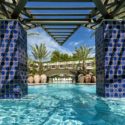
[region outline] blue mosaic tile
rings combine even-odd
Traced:
[[[110,97],[125,97],[125,56],[125,21],[120,21],[106,20],[102,22],[102,23],[99,27],[96,32],[96,60],[99,60],[96,62],[97,68],[97,93],[99,96]]]
[[[20,98],[26,95],[28,90],[27,89],[27,35],[25,31],[19,22],[15,20],[0,20],[0,98]]]

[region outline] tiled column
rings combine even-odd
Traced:
[[[96,56],[97,74],[97,95],[105,97],[125,97],[125,21],[108,20],[104,20],[99,27],[96,32]]]
[[[23,28],[19,22],[15,20],[0,20],[0,98],[20,98],[27,94],[27,35]]]

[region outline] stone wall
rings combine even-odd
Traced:
[[[0,98],[20,98],[27,94],[27,35],[23,28],[19,22],[15,20],[0,20]]]

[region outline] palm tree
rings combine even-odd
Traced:
[[[51,62],[57,62],[61,60],[61,55],[60,51],[57,50],[53,51],[53,52],[51,56]]]
[[[35,74],[37,71],[37,67],[34,61],[30,58],[28,58],[28,63],[27,61],[28,69],[28,75],[35,75]]]
[[[66,53],[61,53],[60,51],[56,50],[52,52],[51,58],[51,62],[57,62],[70,61],[72,60],[72,56]]]
[[[41,43],[39,46],[36,44],[33,46],[31,46],[32,50],[32,54],[33,56],[36,60],[37,62],[38,60],[38,70],[39,68],[38,72],[39,74],[43,73],[43,68],[42,63],[44,59],[48,57],[49,53],[47,50],[46,46],[44,46],[46,45]]]
[[[75,53],[75,54],[80,62],[81,60],[82,62],[82,69],[81,69],[83,74],[86,74],[87,70],[86,72],[85,62],[89,57],[90,54],[92,50],[92,48],[90,48],[85,45],[81,46],[80,48],[76,48]]]

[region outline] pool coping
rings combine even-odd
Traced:
[[[32,84],[28,83],[28,86],[34,86],[43,85],[56,84],[67,84],[69,83],[38,83],[40,84],[34,83]],[[69,84],[79,85],[96,85],[96,83],[71,83]]]

